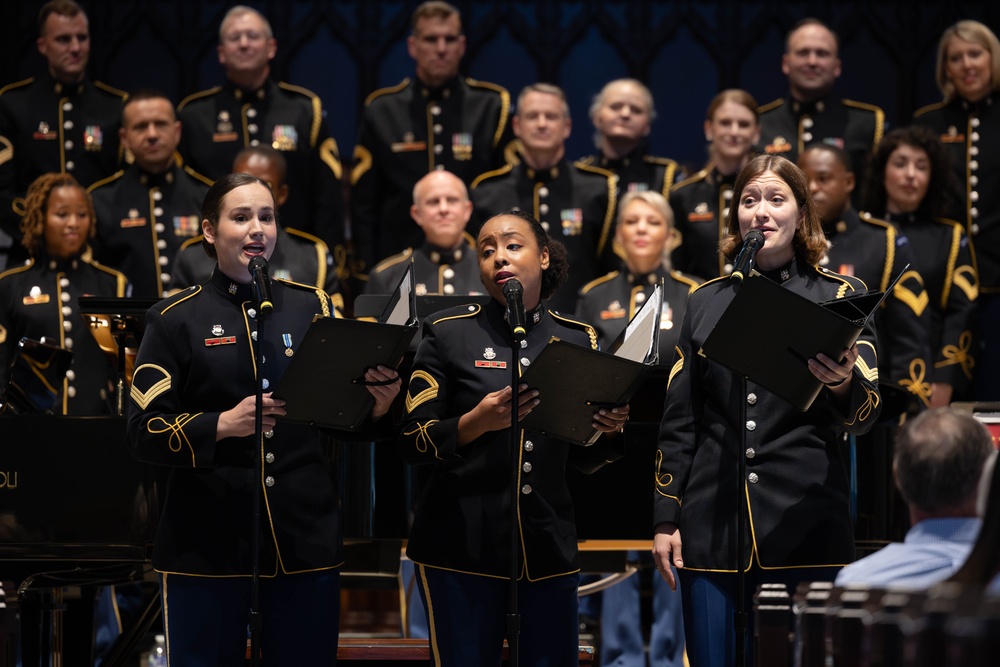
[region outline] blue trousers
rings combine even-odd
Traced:
[[[737,574],[728,572],[699,572],[682,569],[678,571],[683,592],[682,599],[687,652],[691,667],[730,667],[735,664],[736,647],[734,622],[737,594]],[[761,583],[784,583],[792,594],[801,581],[833,581],[841,567],[794,568],[775,570],[764,570],[754,566],[746,574],[744,606],[747,622],[746,642],[743,648],[746,659],[744,664],[749,667],[753,666],[753,595]]]
[[[645,667],[646,661],[644,632],[641,613],[641,580],[639,572],[627,579],[601,592],[602,599],[600,664],[604,667]],[[674,592],[658,572],[653,572],[651,581],[652,593],[652,616],[649,633],[649,667],[683,667],[684,645],[684,627],[681,600],[681,587]],[[649,552],[630,551],[627,556],[629,562],[638,562],[652,569],[652,558]]]
[[[250,603],[251,581],[249,577],[198,577],[161,573],[160,578],[169,667],[245,667]],[[339,630],[340,576],[338,569],[260,579],[260,611],[262,620],[260,638],[262,662],[270,667],[295,667],[303,665],[335,665]]]
[[[433,664],[439,667],[488,667],[501,665],[502,645],[505,636],[508,580],[451,571],[417,565],[417,578],[429,623],[430,644]],[[579,574],[573,574],[532,582],[520,579],[517,589],[520,624],[518,657],[521,664],[537,667],[576,667],[578,663],[578,613],[577,594]]]

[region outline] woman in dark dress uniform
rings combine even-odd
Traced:
[[[670,204],[675,216],[675,226],[680,235],[680,244],[673,250],[673,264],[676,269],[707,279],[729,274],[731,267],[719,251],[719,242],[724,237],[732,193],[732,186],[738,172],[752,158],[754,147],[760,140],[760,127],[756,101],[748,92],[738,89],[727,89],[717,94],[709,104],[704,125],[705,136],[708,143],[709,161],[702,170],[671,187]]]
[[[24,235],[22,242],[32,257],[26,264],[0,274],[0,388],[4,385],[11,357],[23,337],[38,340],[44,337],[48,342],[73,351],[71,368],[59,385],[53,413],[67,415],[98,415],[110,413],[109,393],[114,374],[114,359],[104,352],[79,315],[77,298],[81,296],[124,297],[128,286],[125,276],[119,272],[100,265],[90,259],[87,243],[94,236],[96,221],[91,198],[71,175],[62,173],[43,174],[30,185],[26,198],[26,212],[21,224]]]
[[[972,378],[975,352],[973,339],[978,280],[963,224],[941,217],[952,180],[947,152],[934,132],[926,127],[915,126],[891,131],[881,140],[874,153],[865,188],[865,207],[874,216],[894,223],[909,240],[917,270],[922,277],[929,300],[930,319],[928,332],[931,354],[930,368],[923,369],[932,392],[926,398],[930,407],[947,406],[951,401],[966,398]]]
[[[975,399],[990,401],[1000,400],[1000,306],[1000,41],[991,29],[979,21],[963,20],[947,28],[939,41],[935,80],[943,95],[944,101],[921,108],[915,113],[914,122],[932,129],[939,137],[951,158],[951,168],[956,178],[952,191],[954,195],[947,209],[934,213],[960,222],[969,236],[973,263],[980,281],[980,297],[977,302],[979,342],[975,373]]]
[[[654,557],[661,574],[673,584],[672,564],[681,578],[688,657],[693,667],[734,665],[736,648],[733,626],[738,567],[746,569],[747,610],[758,583],[772,581],[795,585],[800,580],[832,580],[840,567],[854,560],[854,535],[848,508],[848,477],[840,450],[844,433],[862,434],[874,424],[879,411],[874,327],[870,323],[839,362],[822,354],[808,360],[808,368],[826,387],[805,413],[751,380],[742,396],[742,378],[698,352],[739,289],[738,283],[722,278],[707,282],[692,293],[675,354],[660,431],[654,500]],[[804,174],[785,158],[764,155],[752,159],[738,176],[722,252],[733,259],[750,229],[762,231],[766,241],[756,257],[762,277],[817,303],[865,290],[862,281],[816,267],[827,247]],[[735,545],[736,502],[745,499],[748,504],[743,545]],[[746,457],[747,473],[740,496],[737,491],[738,456]],[[747,420],[742,423],[739,402],[745,402]]]
[[[399,439],[406,461],[433,466],[417,503],[406,555],[417,565],[419,587],[428,615],[433,663],[446,666],[499,665],[505,629],[505,602],[510,570],[510,485],[511,363],[527,368],[552,338],[596,348],[597,336],[591,327],[543,309],[541,302],[563,281],[567,268],[565,249],[546,234],[538,221],[521,211],[510,211],[490,219],[479,232],[477,245],[482,281],[494,301],[485,306],[469,305],[443,311],[425,320],[406,399],[407,411]],[[584,448],[528,431],[520,432],[520,474],[516,515],[520,536],[518,552],[520,631],[520,657],[524,664],[578,665],[577,587],[579,566],[573,504],[564,475],[567,464],[590,472],[621,456],[613,439]],[[523,284],[527,334],[518,359],[512,359],[503,284],[514,277]],[[594,427],[605,433],[620,431],[628,417],[628,406],[595,412]],[[522,385],[518,410],[522,419],[545,397]]]
[[[315,315],[331,316],[330,297],[320,288],[278,280],[271,281],[273,307],[261,342],[256,340],[256,308],[247,267],[251,258],[271,256],[277,234],[275,198],[264,181],[248,174],[231,174],[214,183],[203,204],[203,232],[219,263],[208,283],[191,287],[157,304],[149,312],[134,374],[127,434],[134,455],[145,462],[172,467],[151,561],[160,576],[169,665],[244,666],[252,564],[253,494],[262,493],[260,564],[261,649],[265,665],[335,664],[339,616],[339,566],[343,563],[337,491],[326,460],[321,432],[313,426],[278,421],[285,405],[268,391],[281,379]],[[383,419],[400,384],[368,388],[376,399],[369,429],[392,433],[391,419]],[[259,372],[262,376],[263,437],[254,442],[255,391]],[[391,380],[395,372],[381,367],[365,374],[372,381]],[[256,456],[263,456],[263,480],[254,480]],[[253,344],[263,345],[263,364],[257,369]]]
[[[625,270],[612,272],[582,288],[575,313],[582,319],[594,323],[602,349],[607,349],[652,294],[654,286],[662,280],[664,287],[659,336],[659,365],[665,369],[670,367],[690,293],[701,281],[671,269],[669,254],[674,239],[673,214],[665,198],[657,192],[628,192],[620,202],[614,243],[625,253]],[[645,664],[646,645],[641,610],[640,576],[633,576],[601,592],[601,664]],[[664,667],[683,664],[684,645],[682,616],[679,593],[671,590],[663,578],[657,576],[652,579],[653,614],[648,643],[649,663]],[[658,425],[648,422],[637,423],[633,420],[626,435],[631,449],[640,443],[655,443]],[[627,557],[630,562],[640,562],[648,568],[652,561],[649,552],[629,551]]]

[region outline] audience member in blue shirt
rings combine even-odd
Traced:
[[[878,587],[924,589],[949,577],[958,570],[967,559],[980,530],[981,522],[976,513],[978,485],[984,464],[993,450],[992,437],[985,427],[970,414],[946,407],[926,411],[903,425],[897,440],[893,468],[896,485],[908,506],[911,526],[902,543],[894,543],[844,568],[837,577],[835,585],[862,584]]]

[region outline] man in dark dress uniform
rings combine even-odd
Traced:
[[[854,165],[864,166],[871,151],[881,138],[884,130],[884,111],[879,107],[851,100],[835,98],[832,94],[834,85],[841,73],[841,62],[838,56],[838,37],[818,19],[808,18],[798,23],[788,34],[785,53],[782,58],[782,71],[788,78],[790,95],[759,107],[762,149],[769,154],[777,154],[794,161],[808,146],[820,143],[833,145],[848,151]],[[854,195],[854,203],[859,206],[860,196]]]
[[[91,186],[98,226],[95,257],[105,265],[118,269],[130,277],[134,297],[163,297],[170,282],[176,253],[184,242],[201,232],[201,204],[211,182],[188,167],[181,167],[175,157],[182,130],[169,99],[161,93],[148,90],[131,95],[123,108],[120,136],[123,145],[134,158],[134,163]]]
[[[285,226],[281,208],[288,198],[290,189],[286,181],[286,164],[282,153],[268,146],[257,146],[241,150],[232,166],[233,173],[247,173],[256,176],[271,186],[279,212],[276,247],[269,261],[270,277],[321,287],[328,293],[336,310],[343,311],[343,298],[339,291],[340,285],[329,249],[321,239],[310,234]],[[216,262],[204,249],[203,233],[184,242],[179,252],[171,286],[171,292],[190,286],[203,284],[210,279]]]
[[[413,187],[422,176],[435,169],[444,169],[458,176],[468,187],[477,175],[505,164],[504,150],[512,139],[509,123],[510,97],[507,90],[497,85],[462,77],[458,73],[466,42],[458,10],[447,2],[424,2],[413,14],[413,31],[407,42],[409,54],[416,62],[416,79],[406,79],[396,86],[375,91],[366,100],[351,176],[351,222],[358,274],[366,274],[376,262],[408,247],[418,247],[423,240],[419,229],[411,224],[409,213]]]
[[[647,190],[658,192],[666,197],[678,174],[678,165],[673,159],[646,154],[647,142],[656,113],[652,94],[644,84],[635,79],[617,79],[606,84],[594,99],[590,109],[590,117],[596,130],[595,139],[598,154],[586,157],[579,161],[584,164],[599,166],[618,175],[619,197],[627,192]]]
[[[472,214],[472,206],[465,184],[455,175],[443,170],[435,170],[420,179],[414,189],[410,214],[427,239],[421,246],[407,249],[380,262],[369,275],[366,294],[391,294],[412,260],[416,295],[464,295],[485,294],[475,248],[466,239],[465,228]]]
[[[476,227],[493,215],[511,208],[518,208],[535,216],[547,231],[566,246],[570,264],[569,279],[551,296],[551,307],[572,313],[579,289],[595,278],[618,266],[612,250],[614,214],[617,200],[617,179],[612,172],[596,167],[565,161],[565,142],[572,130],[569,109],[563,91],[554,85],[538,83],[528,86],[519,93],[513,131],[520,141],[517,163],[481,175],[473,182],[472,191]]]
[[[225,69],[226,81],[224,85],[193,94],[180,103],[178,110],[184,129],[180,147],[181,154],[192,168],[214,180],[228,173],[238,152],[249,146],[268,145],[282,152],[288,164],[288,179],[292,193],[281,214],[291,225],[320,237],[331,247],[342,246],[344,241],[343,198],[341,185],[342,167],[335,140],[329,135],[319,97],[309,90],[271,79],[269,64],[276,52],[277,44],[268,21],[257,10],[238,5],[228,11],[220,27],[219,61]]]
[[[28,257],[20,243],[19,223],[24,211],[23,197],[30,183],[44,172],[70,172],[84,188],[116,171],[120,156],[118,128],[124,93],[87,78],[86,71],[90,50],[89,22],[81,7],[71,0],[56,0],[45,4],[39,14],[37,47],[48,63],[47,71],[42,75],[11,84],[0,90],[0,270],[4,264],[4,253],[8,253],[11,267]]]
[[[861,278],[869,290],[884,291],[897,276],[904,275],[876,313],[876,329],[879,341],[879,377],[881,386],[892,385],[904,388],[926,404],[930,394],[929,377],[926,373],[931,356],[928,332],[930,320],[928,297],[922,277],[916,269],[912,248],[906,236],[891,223],[876,219],[866,212],[858,213],[851,205],[851,194],[855,188],[855,177],[845,151],[820,144],[806,150],[799,159],[799,165],[807,176],[826,236],[831,244],[824,266],[832,271]]]

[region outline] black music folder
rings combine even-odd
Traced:
[[[771,391],[804,412],[809,408],[824,386],[808,368],[807,361],[821,352],[834,359],[840,359],[844,350],[855,343],[868,320],[895,285],[895,280],[885,292],[864,292],[839,299],[817,303],[782,287],[769,279],[755,273],[743,281],[737,294],[703,344],[702,349],[705,356]]]
[[[396,369],[417,329],[414,304],[412,267],[403,277],[378,322],[322,317],[317,317],[311,325],[284,374],[272,394],[286,401],[286,415],[278,419],[352,431],[360,430],[374,404],[374,398],[366,387],[364,376],[367,369],[379,365]]]
[[[654,367],[651,358],[655,359],[662,301],[662,282],[632,319],[622,334],[612,345],[613,352],[604,352],[553,338],[521,376],[521,382],[539,391],[540,403],[521,422],[522,427],[584,446],[593,445],[602,433],[592,427],[593,413],[602,408],[610,408],[627,403],[641,386]]]

